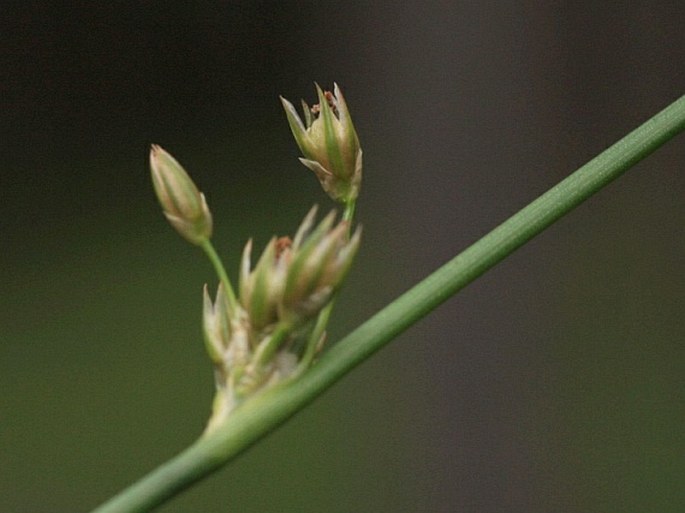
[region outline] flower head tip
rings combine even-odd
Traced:
[[[150,153],[150,167],[154,190],[161,205],[165,216],[178,233],[190,242],[197,245],[210,238],[212,233],[212,217],[204,196],[198,189],[183,167],[167,152],[158,145],[152,145]]]
[[[316,87],[319,103],[310,107],[302,100],[304,120],[300,117],[292,104],[282,96],[281,99],[291,130],[303,156],[300,160],[303,164],[315,173],[327,194],[337,201],[346,202],[355,200],[359,192],[362,170],[362,151],[344,98],[336,83],[333,92],[322,90],[317,83]]]

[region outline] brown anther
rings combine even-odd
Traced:
[[[292,239],[286,236],[285,237],[281,237],[276,240],[275,247],[275,256],[277,260],[282,254],[284,252],[289,249],[292,245]]]
[[[332,92],[328,91],[324,91],[324,96],[331,109],[336,117],[340,117],[338,111],[336,104],[335,97]],[[321,109],[320,104],[314,104],[310,109],[311,113],[315,116],[319,116]]]

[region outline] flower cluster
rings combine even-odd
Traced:
[[[248,241],[242,254],[237,295],[210,240],[213,227],[212,217],[204,196],[181,165],[161,147],[153,145],[150,152],[150,166],[154,189],[166,218],[179,234],[205,252],[216,269],[220,282],[213,301],[205,285],[203,300],[203,331],[206,348],[215,368],[216,395],[207,431],[211,431],[223,423],[231,412],[248,397],[304,370],[309,366],[322,345],[333,300],[347,273],[359,247],[361,232],[359,227],[351,234],[351,224],[361,180],[362,152],[344,99],[337,85],[332,93],[323,91],[317,86],[319,103],[311,108],[304,102],[304,124],[287,100],[281,98],[291,129],[304,156],[299,160],[315,173],[328,195],[345,205],[343,219],[337,223],[334,211],[315,224],[316,206],[310,210],[292,239],[288,237],[272,238],[253,267],[252,260],[252,240]]]
[[[310,108],[302,99],[304,122],[297,113],[294,107],[287,99],[281,98],[291,130],[300,149],[305,157],[299,159],[304,165],[315,173],[325,191],[335,200],[345,203],[355,200],[359,193],[362,171],[362,152],[356,132],[351,120],[347,105],[339,87],[335,83],[333,93],[323,90],[316,85],[319,103]]]
[[[238,304],[233,307],[228,302],[224,287],[220,286],[213,304],[205,287],[203,324],[206,345],[217,371],[217,384],[221,398],[215,402],[215,411],[222,412],[216,418],[226,415],[245,397],[264,386],[279,381],[292,374],[309,344],[318,344],[319,340],[309,340],[312,333],[310,322],[329,302],[340,286],[358,250],[361,232],[359,228],[349,237],[349,222],[343,221],[336,224],[333,211],[315,226],[316,206],[306,216],[293,239],[287,237],[271,238],[253,269],[251,265],[252,240],[246,244],[241,261]]]
[[[286,237],[271,239],[255,267],[251,270],[251,240],[246,245],[242,257],[239,288],[241,305],[249,312],[251,324],[256,329],[261,329],[276,322],[297,326],[317,313],[326,304],[345,276],[359,245],[360,229],[349,239],[349,223],[343,220],[334,226],[335,213],[331,212],[314,228],[316,210],[314,206],[306,216],[293,239]]]

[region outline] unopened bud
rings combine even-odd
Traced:
[[[152,145],[150,153],[150,166],[153,185],[164,214],[170,223],[185,239],[194,244],[198,245],[211,237],[212,231],[212,217],[203,194],[198,189],[183,167],[167,152],[157,145]]]
[[[316,85],[319,103],[311,108],[303,101],[304,123],[291,103],[281,96],[281,100],[291,129],[297,143],[304,156],[300,161],[315,173],[327,194],[337,201],[342,202],[353,201],[358,195],[361,182],[362,168],[362,151],[345,100],[336,83],[333,92],[325,91]]]

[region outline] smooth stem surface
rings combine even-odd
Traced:
[[[348,237],[351,231],[351,227],[354,216],[356,204],[356,199],[350,201],[345,202],[345,208],[343,214],[342,219],[350,223],[350,229],[348,229]]]
[[[232,459],[309,403],[344,375],[399,334],[533,237],[685,128],[685,95],[585,165],[478,241],[379,312],[330,349],[310,370],[294,381],[275,388],[251,399],[236,410],[225,424],[149,474],[95,511],[101,513],[148,511]]]
[[[224,287],[227,299],[231,308],[234,309],[238,303],[232,285],[221,260],[209,239],[206,239],[201,245],[202,248],[211,262],[220,280]]]

